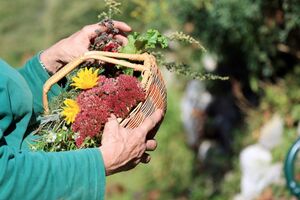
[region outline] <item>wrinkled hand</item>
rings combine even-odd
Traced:
[[[91,40],[97,36],[96,30],[103,32],[107,30],[107,27],[97,24],[89,25],[84,27],[79,31],[68,37],[58,42],[46,50],[42,53],[40,58],[49,72],[54,73],[60,69],[63,65],[69,62],[75,58],[87,52],[90,45]],[[114,21],[114,27],[119,29],[122,32],[127,32],[131,31],[131,27],[129,27],[126,23],[118,21]],[[123,45],[127,43],[127,38],[122,35],[116,35],[115,38],[121,41]]]
[[[153,114],[145,120],[140,126],[134,129],[130,129],[121,127],[117,120],[115,116],[112,116],[106,124],[104,130],[102,138],[102,145],[100,148],[103,158],[106,171],[106,175],[110,175],[121,171],[125,171],[133,168],[141,162],[144,163],[149,163],[151,156],[144,151],[152,151],[156,149],[157,143],[154,139],[147,139],[147,134],[158,126],[161,121],[164,113],[160,110],[158,110]]]

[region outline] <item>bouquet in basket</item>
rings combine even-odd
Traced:
[[[119,4],[113,1],[106,1],[110,11],[109,14],[103,13],[100,24],[106,27],[108,31],[99,33],[90,46],[90,52],[68,64],[62,69],[54,75],[45,83],[43,95],[45,114],[40,117],[41,123],[36,132],[39,137],[32,146],[33,150],[56,151],[62,151],[92,147],[97,147],[101,145],[101,136],[104,126],[111,114],[115,114],[122,126],[133,128],[138,126],[145,118],[153,113],[155,109],[159,108],[166,111],[166,90],[163,79],[159,70],[157,64],[166,66],[168,69],[191,75],[195,78],[217,78],[211,75],[204,75],[197,73],[190,73],[183,64],[167,63],[164,58],[164,54],[158,52],[162,49],[168,48],[170,41],[175,40],[183,41],[197,45],[199,48],[204,49],[198,41],[191,37],[180,32],[176,32],[168,36],[163,35],[158,30],[151,29],[143,33],[139,33],[135,32],[127,36],[128,40],[128,44],[124,46],[113,36],[119,33],[119,30],[114,27],[111,17],[113,11],[119,12],[118,8]],[[63,92],[48,103],[47,92],[57,81],[64,82]]]

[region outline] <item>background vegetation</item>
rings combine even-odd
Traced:
[[[242,148],[257,141],[257,130],[275,113],[280,113],[284,120],[284,138],[281,146],[273,151],[274,161],[282,162],[289,147],[297,137],[296,131],[300,118],[300,16],[300,1],[296,0],[178,0],[153,0],[149,1],[131,0],[122,0],[122,13],[115,19],[125,21],[132,26],[134,30],[143,32],[149,28],[155,28],[163,32],[174,30],[181,30],[201,40],[208,51],[202,54],[189,47],[173,48],[168,57],[186,62],[196,70],[204,71],[202,58],[206,55],[213,57],[217,67],[214,73],[230,76],[230,81],[209,81],[203,82],[210,93],[217,99],[208,111],[206,120],[210,127],[201,135],[200,140],[207,138],[216,141],[218,148],[212,150],[207,162],[198,162],[196,149],[187,145],[185,132],[180,118],[181,112],[179,103],[188,80],[185,76],[172,81],[173,74],[166,72],[165,76],[168,81],[168,111],[164,122],[157,136],[159,147],[152,155],[153,159],[148,166],[139,166],[134,170],[107,178],[107,199],[232,199],[240,190],[240,172],[238,156]],[[15,66],[20,66],[33,54],[78,30],[84,25],[97,22],[97,16],[104,8],[104,2],[100,0],[90,0],[86,1],[76,0],[63,1],[55,0],[0,0],[0,57]],[[268,190],[270,199],[291,199],[284,185],[273,185]],[[223,125],[216,122],[218,116],[225,116],[230,128],[223,130]],[[226,109],[221,106],[223,101],[227,103]],[[227,117],[228,109],[234,113]]]

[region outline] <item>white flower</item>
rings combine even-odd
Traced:
[[[48,136],[47,134],[46,142],[51,143],[52,143],[56,140],[57,136],[57,134],[55,132],[51,131],[50,130]]]
[[[72,136],[72,139],[76,140],[80,135],[79,132],[75,132]]]

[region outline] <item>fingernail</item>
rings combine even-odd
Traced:
[[[127,31],[131,31],[132,29],[128,24],[124,23],[124,25],[127,27],[125,28],[129,30]]]
[[[117,117],[113,114],[111,114],[108,120],[109,121],[117,119],[115,118]]]
[[[147,155],[146,162],[147,163],[149,163],[151,159],[151,158],[150,154],[148,157]]]

